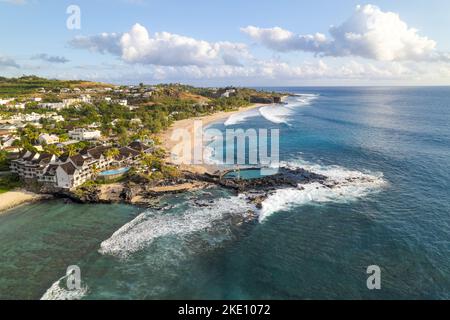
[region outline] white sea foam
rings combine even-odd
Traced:
[[[49,289],[43,295],[40,300],[79,300],[83,298],[87,294],[88,290],[88,286],[83,286],[79,289],[71,290],[64,288],[62,284],[68,276],[67,275],[62,277],[53,283]]]
[[[293,168],[303,168],[309,171],[326,176],[327,178],[325,185],[317,182],[299,185],[298,188],[279,189],[268,197],[262,204],[262,208],[259,217],[260,223],[268,217],[276,212],[309,203],[342,202],[354,201],[371,193],[381,190],[387,183],[383,178],[382,173],[365,173],[358,171],[350,170],[337,166],[322,166],[302,161],[283,163],[282,166]]]
[[[295,108],[310,105],[313,101],[319,97],[319,95],[313,94],[296,94],[289,97],[284,105],[276,104],[260,107],[260,108],[247,111],[241,113],[237,113],[232,115],[225,121],[224,125],[227,126],[235,125],[244,122],[250,118],[261,116],[270,122],[278,124],[287,123],[290,117],[293,113]]]
[[[210,207],[206,207],[202,208],[192,207],[186,211],[177,215],[166,213],[162,215],[151,211],[146,211],[119,229],[108,239],[102,242],[99,251],[102,254],[116,256],[120,258],[126,258],[132,253],[136,252],[148,246],[157,238],[169,236],[185,236],[201,230],[206,229],[211,226],[213,222],[220,220],[226,213],[240,213],[245,212],[251,208],[242,196],[227,198],[220,198]]]
[[[259,116],[259,112],[258,109],[252,109],[247,111],[235,113],[230,116],[224,123],[225,126],[229,126],[238,124],[243,122],[250,118]]]
[[[262,117],[271,122],[277,124],[287,123],[288,120],[293,111],[290,107],[281,106],[269,105],[271,106],[266,106],[259,108],[259,112]]]
[[[278,104],[266,106],[259,108],[259,112],[262,117],[271,122],[277,124],[288,123],[291,116],[294,112],[295,108],[300,107],[309,106],[314,100],[318,98],[318,95],[310,94],[298,94],[288,98],[287,104],[281,105]]]

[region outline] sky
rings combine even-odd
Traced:
[[[205,86],[231,85],[256,86],[450,85],[450,1],[446,0],[370,0],[363,2],[348,0],[317,0],[311,1],[289,0],[213,0],[177,0],[92,0],[88,1],[42,0],[0,0],[0,75],[10,77],[33,74],[50,78],[67,79],[79,79],[121,84],[176,82]]]

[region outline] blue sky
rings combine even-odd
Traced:
[[[0,75],[15,76],[26,74],[35,74],[48,77],[95,80],[119,83],[136,83],[179,82],[205,85],[450,85],[450,40],[448,36],[450,4],[448,0],[414,1],[376,1],[362,2],[350,0],[280,1],[231,0],[201,1],[105,0],[79,1],[0,0],[0,30],[2,42],[0,49]],[[66,10],[69,5],[78,5],[81,11],[81,29],[71,30],[66,27],[67,14]]]

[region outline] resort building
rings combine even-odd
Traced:
[[[27,151],[18,157],[19,158],[11,162],[11,168],[10,166],[12,172],[18,174],[21,178],[26,179],[34,179],[38,178],[43,175],[48,165],[52,162],[56,161],[56,156],[49,154],[41,154],[34,152]]]
[[[120,148],[117,153],[113,155],[109,155],[110,147],[101,146],[83,149],[79,154],[72,156],[65,155],[58,157],[49,154],[26,151],[20,154],[18,159],[11,161],[11,171],[17,174],[23,179],[32,179],[39,182],[56,188],[65,189],[70,189],[75,188],[94,178],[111,167],[121,168],[117,171],[127,171],[131,166],[136,166],[139,162],[143,153],[149,153],[151,148],[139,142],[133,142],[128,146]]]

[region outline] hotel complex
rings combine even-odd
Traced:
[[[103,146],[99,146],[82,150],[79,154],[72,156],[65,155],[58,157],[50,154],[26,151],[21,153],[18,159],[11,161],[11,171],[19,175],[21,179],[36,181],[56,188],[67,189],[75,188],[94,178],[100,173],[110,167],[130,167],[138,165],[142,155],[151,153],[152,148],[140,142],[136,141],[127,146],[117,149],[116,154],[112,155],[108,152],[112,148]]]

